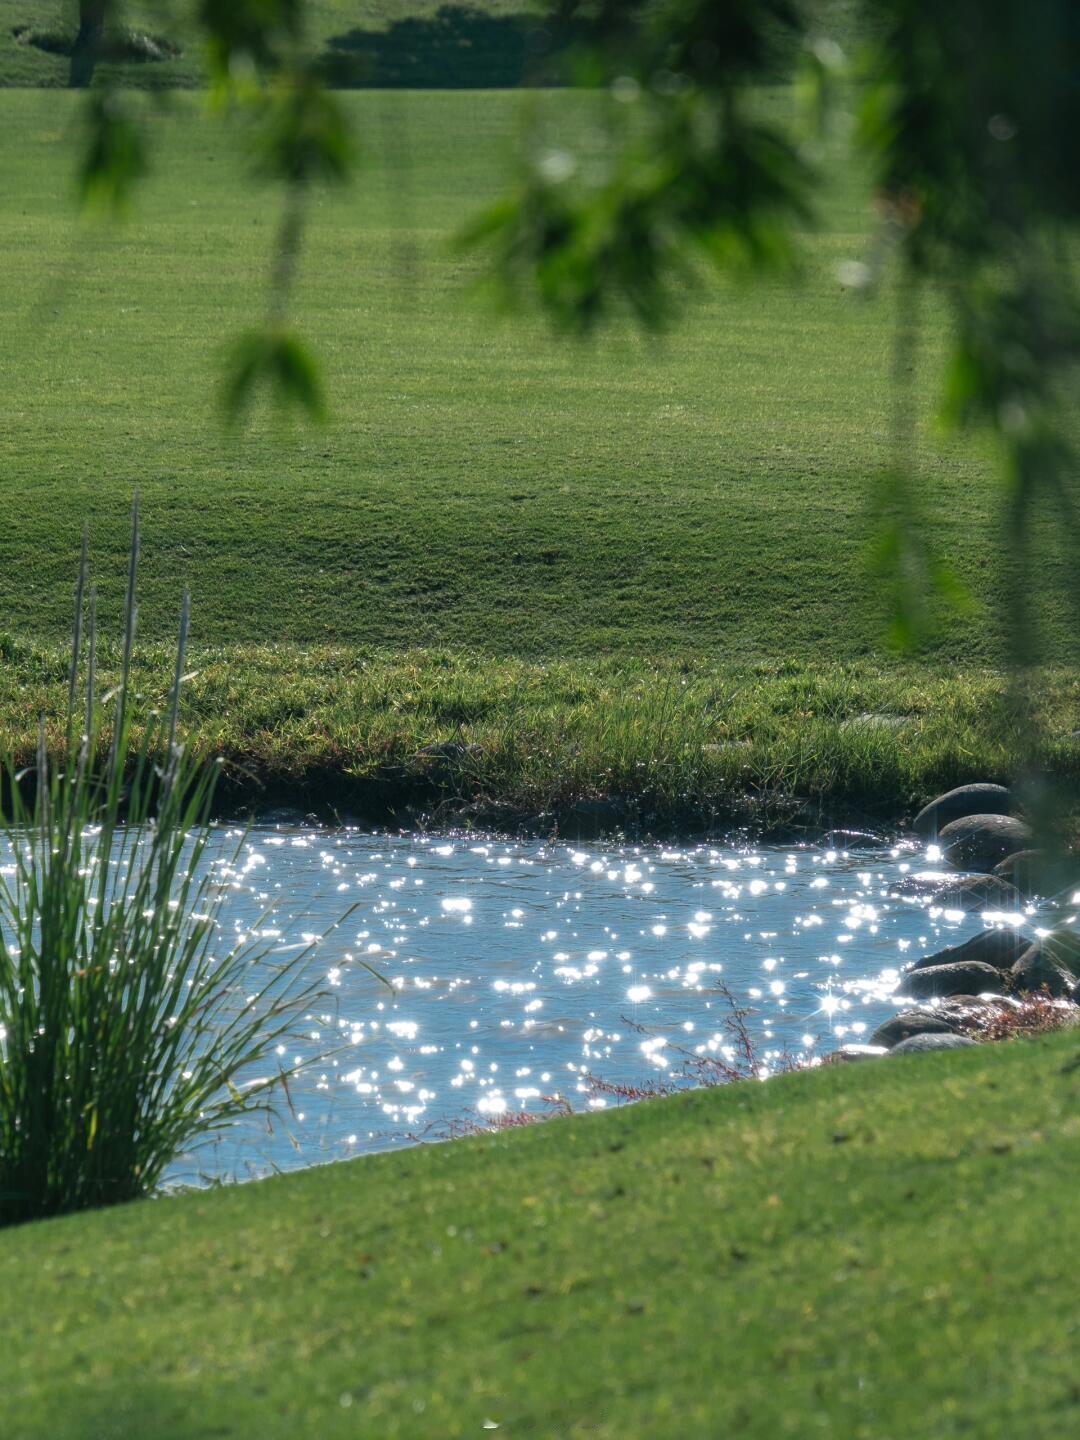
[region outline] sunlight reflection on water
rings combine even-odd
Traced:
[[[273,908],[261,931],[281,957],[320,933],[353,904],[358,907],[345,926],[317,948],[309,963],[326,977],[327,997],[281,1060],[305,1067],[290,1085],[293,1114],[231,1134],[177,1166],[176,1177],[256,1174],[339,1158],[432,1135],[468,1111],[481,1116],[546,1109],[557,1094],[579,1109],[610,1103],[589,1084],[589,1075],[629,1086],[672,1077],[683,1053],[724,1056],[731,1044],[721,983],[739,1004],[753,1007],[747,1023],[765,1067],[786,1055],[814,1056],[845,1042],[861,1042],[893,1009],[900,966],[982,928],[983,918],[927,905],[934,869],[912,848],[855,852],[802,848],[653,847],[455,839],[280,828],[250,831],[220,919],[239,936]],[[236,848],[238,831],[219,830],[209,850],[220,862]],[[368,964],[392,982],[393,994],[372,977]]]

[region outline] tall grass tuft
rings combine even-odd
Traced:
[[[88,588],[85,537],[76,593],[66,735],[52,764],[43,720],[32,774],[5,765],[6,812],[0,824],[9,854],[0,870],[0,1223],[5,1224],[123,1201],[150,1193],[178,1154],[256,1108],[269,1107],[272,1088],[287,1078],[275,1065],[257,1075],[318,992],[301,974],[306,951],[275,968],[256,941],[225,945],[217,919],[225,876],[212,870],[205,857],[217,767],[196,762],[178,738],[178,713],[188,629],[188,600],[184,600],[170,705],[135,734],[130,710],[139,538],[137,502],[133,516],[121,679],[111,695],[96,694],[97,626],[95,589]]]

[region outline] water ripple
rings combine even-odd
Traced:
[[[557,1097],[581,1109],[610,1102],[589,1080],[598,1075],[616,1092],[670,1076],[682,1055],[731,1058],[730,999],[752,1010],[746,1021],[763,1071],[784,1056],[814,1057],[841,1041],[862,1041],[889,1012],[901,965],[980,929],[982,918],[928,906],[925,898],[940,875],[929,858],[908,849],[856,853],[815,849],[570,845],[281,829],[249,832],[239,865],[228,867],[238,835],[220,830],[210,851],[228,889],[221,921],[239,936],[259,922],[280,955],[311,939],[355,904],[349,923],[316,949],[311,962],[325,978],[328,998],[283,1059],[303,1067],[290,1086],[293,1112],[270,1128],[227,1137],[196,1162],[201,1170],[246,1174],[334,1159],[431,1135],[468,1112],[484,1117],[545,1111]],[[370,965],[392,982],[392,995],[371,976]]]

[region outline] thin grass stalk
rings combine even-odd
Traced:
[[[180,697],[190,620],[190,592],[185,590],[182,604],[181,621],[177,647],[175,674],[171,697],[168,748],[168,753],[170,764],[176,747]]]
[[[110,783],[119,783],[121,757],[127,739],[128,701],[131,663],[137,619],[136,585],[140,550],[139,501],[137,493],[133,501],[127,587],[124,614],[124,635],[121,680],[117,691],[110,766]]]
[[[73,729],[75,716],[79,666],[81,650],[84,597],[88,565],[88,527],[84,523],[78,577],[75,595],[71,661],[69,670],[67,750],[70,755],[74,738]]]
[[[88,627],[88,650],[83,747],[80,753],[80,772],[85,769],[85,763],[89,759],[91,739],[94,726],[96,695],[96,633],[97,591],[96,584],[92,584],[90,589]]]
[[[292,1072],[267,1061],[321,992],[321,983],[307,978],[310,947],[278,966],[258,938],[222,950],[220,874],[208,864],[208,829],[218,768],[194,764],[178,737],[178,705],[189,620],[189,602],[183,605],[172,696],[167,716],[152,716],[135,743],[129,694],[137,608],[138,506],[133,511],[123,661],[103,773],[100,764],[106,726],[96,692],[96,588],[90,586],[84,730],[75,737],[76,688],[70,687],[66,757],[51,765],[44,722],[39,729],[35,795],[30,807],[9,764],[10,813],[0,819],[0,832],[11,850],[12,866],[0,875],[0,1224],[129,1199],[156,1187],[178,1153],[271,1103],[273,1090]],[[73,629],[72,675],[77,673],[86,578],[81,570]]]

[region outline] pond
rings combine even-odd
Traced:
[[[236,934],[259,933],[281,961],[356,905],[347,923],[316,948],[306,963],[326,982],[326,1000],[304,1021],[303,1038],[279,1058],[302,1066],[280,1119],[232,1133],[177,1165],[174,1178],[192,1181],[294,1168],[440,1136],[500,1117],[549,1113],[557,1102],[581,1110],[619,1103],[619,1090],[682,1083],[704,1059],[741,1059],[731,1027],[732,1005],[749,1010],[744,1022],[759,1074],[866,1039],[893,1010],[901,965],[981,929],[984,918],[932,907],[934,861],[911,847],[853,850],[782,847],[583,845],[277,827],[238,832],[222,827],[213,836],[210,852],[223,867],[244,840],[220,920]],[[374,966],[393,988],[380,984],[360,962]]]

